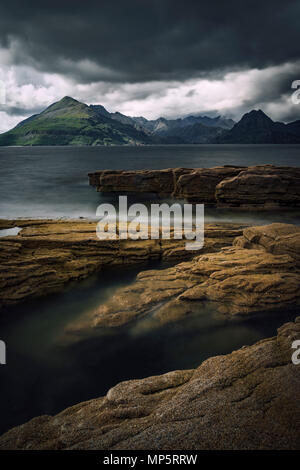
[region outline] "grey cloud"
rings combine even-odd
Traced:
[[[15,52],[15,62],[20,63],[36,63],[40,70],[65,74],[85,83],[100,80],[119,82],[127,81],[136,82],[155,80],[180,80],[233,67],[263,67],[298,58],[299,32],[298,19],[300,15],[299,1],[291,0],[240,1],[234,0],[223,1],[175,0],[108,0],[83,2],[78,0],[67,1],[3,0],[0,7],[0,42],[7,47],[11,40],[18,40],[19,48]],[[77,67],[84,61],[91,66]]]
[[[223,114],[239,119],[243,113],[253,108],[263,108],[273,119],[289,121],[299,119],[300,106],[294,105],[290,100],[292,80],[300,79],[299,38],[300,0],[218,0],[96,0],[83,1],[75,0],[2,0],[0,6],[0,78],[4,78],[8,68],[13,71],[8,88],[8,105],[0,108],[1,129],[6,129],[22,117],[39,112],[52,102],[67,94],[84,102],[104,104],[110,111],[120,111],[131,115],[141,114],[151,118],[161,115],[176,117],[194,113]],[[211,85],[204,94],[205,80],[211,84],[218,81],[225,94],[214,98],[215,89]],[[230,86],[228,75],[232,74],[234,86]],[[239,94],[236,87],[243,86],[244,92]],[[256,69],[259,73],[253,76],[248,72]],[[246,80],[239,82],[239,75]],[[228,105],[223,103],[227,95]]]
[[[40,107],[26,108],[16,107],[14,106],[0,105],[0,111],[6,112],[5,113],[9,116],[15,116],[15,117],[19,116],[24,117],[22,116],[26,115],[30,116],[34,114],[39,114],[42,110],[43,112],[43,107],[39,106]]]

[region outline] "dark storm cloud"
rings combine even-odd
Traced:
[[[241,104],[233,110],[235,115],[241,115],[253,108],[261,108],[265,110],[271,107],[271,115],[275,113],[275,119],[279,119],[286,122],[289,122],[300,118],[300,111],[299,106],[293,103],[291,97],[294,90],[290,87],[295,79],[300,76],[300,60],[295,62],[283,64],[276,68],[272,67],[261,71],[261,76],[255,80],[252,79],[252,93],[248,100],[246,95]],[[278,113],[276,112],[278,108]]]
[[[14,41],[13,61],[18,64],[30,64],[43,71],[56,72],[73,77],[76,81],[87,82],[101,80],[119,82],[129,81],[134,82],[157,80],[181,80],[205,73],[213,74],[225,69],[263,67],[295,60],[299,55],[299,30],[300,2],[293,0],[209,1],[187,0],[126,0],[70,1],[3,0],[0,7],[0,40],[3,47]]]
[[[292,121],[300,118],[300,106],[292,102],[291,82],[300,79],[299,34],[300,0],[218,0],[97,0],[59,0],[1,0],[0,5],[0,90],[5,88],[5,100],[0,107],[0,133],[10,128],[21,120],[43,109],[67,94],[85,103],[103,104],[109,111],[119,111],[129,115],[143,115],[151,119],[161,116],[172,118],[192,114],[228,115],[237,120],[252,108],[261,108],[275,120]]]

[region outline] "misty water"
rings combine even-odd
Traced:
[[[0,432],[41,414],[54,414],[71,405],[105,394],[108,389],[122,380],[145,377],[177,369],[197,367],[207,357],[228,353],[243,346],[276,334],[276,328],[295,317],[296,311],[289,309],[234,318],[218,314],[210,303],[200,303],[195,313],[177,322],[161,326],[152,321],[150,314],[123,327],[94,329],[71,332],[71,325],[110,298],[119,287],[129,285],[141,269],[160,268],[165,266],[154,264],[148,266],[125,268],[111,268],[80,282],[70,284],[60,293],[25,302],[2,312],[0,322],[0,338],[7,344],[7,366],[0,366]],[[130,169],[184,167],[208,167],[227,164],[246,165],[271,163],[279,165],[299,165],[300,146],[279,146],[194,146],[63,148],[0,148],[0,218],[34,217],[55,218],[95,217],[96,208],[100,203],[115,200],[115,195],[101,195],[88,185],[87,172],[101,169]],[[300,213],[286,211],[248,212],[228,210],[205,209],[206,221],[241,222],[263,224],[275,221],[299,223]],[[143,195],[131,196],[132,201],[143,200]]]
[[[300,159],[300,145],[187,145],[183,146],[167,145],[169,146],[119,147],[0,147],[0,217],[5,218],[32,217],[49,218],[72,218],[83,217],[94,218],[97,206],[102,202],[108,202],[116,197],[109,195],[101,195],[88,185],[87,173],[103,169],[160,169],[173,167],[204,168],[221,165],[243,165],[268,164],[298,166]],[[216,219],[220,220],[255,221],[263,223],[267,221],[289,219],[289,215],[271,213],[257,214],[226,210],[222,211],[207,209],[206,214],[207,221]],[[142,194],[139,200],[144,200]]]

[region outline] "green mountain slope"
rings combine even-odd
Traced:
[[[132,126],[121,123],[111,119],[96,112],[89,106],[69,97],[64,98],[48,107],[45,111],[26,120],[20,123],[12,130],[0,135],[0,145],[18,145],[22,146],[43,145],[135,145],[152,143],[152,139],[142,131],[136,129]]]
[[[226,119],[219,116],[215,118],[204,116],[192,116],[171,120],[161,118],[150,121],[142,117],[137,118],[124,115],[118,112],[110,113],[101,105],[87,105],[69,97],[65,97],[40,113],[32,116],[19,123],[14,129],[0,135],[0,146],[67,145],[79,146],[84,145],[129,145],[164,144],[199,144],[203,143],[236,144],[281,144],[300,143],[300,120],[287,124],[272,121],[262,110],[254,110],[244,115],[240,121],[235,124],[232,120]]]

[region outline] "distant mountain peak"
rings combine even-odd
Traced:
[[[273,122],[271,118],[265,113],[260,109],[256,110],[254,109],[249,112],[244,114],[241,120],[241,121],[244,119],[263,119],[270,122]]]
[[[50,112],[57,111],[55,112],[62,110],[66,108],[71,108],[75,106],[87,107],[88,106],[78,101],[71,97],[67,96],[65,96],[60,100],[54,103],[45,109],[41,114],[47,114]]]
[[[275,122],[266,114],[260,109],[256,110],[254,109],[244,115],[238,123],[229,131],[216,139],[217,143],[235,143],[250,144],[254,143],[265,144],[290,143],[296,143],[300,141],[299,131],[296,124],[292,123],[288,125],[279,122]]]
[[[59,103],[64,104],[78,104],[79,102],[79,101],[69,96],[64,96],[59,102]]]
[[[50,106],[39,114],[25,120],[12,130],[5,133],[0,136],[0,145],[136,145],[153,143],[153,139],[140,130],[136,129],[132,126],[125,125],[110,118],[110,114],[106,117],[97,112],[97,106],[93,107],[78,101],[69,96],[65,96],[60,100]]]
[[[56,108],[63,108],[67,106],[72,106],[82,104],[77,100],[73,98],[68,96],[64,96],[62,99],[56,102],[52,105],[49,108],[52,106],[56,106]]]

